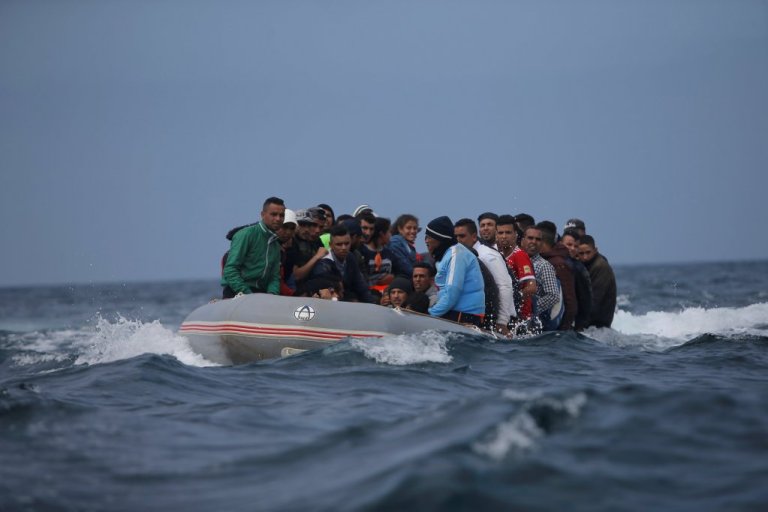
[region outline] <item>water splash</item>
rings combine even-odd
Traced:
[[[362,352],[367,357],[380,363],[398,366],[433,362],[438,363],[450,363],[452,359],[447,347],[447,343],[451,338],[451,333],[442,333],[434,331],[427,331],[422,333],[391,336],[373,340],[369,339],[363,340],[352,339],[349,345]]]
[[[163,325],[159,321],[143,322],[118,316],[116,320],[110,321],[98,316],[93,324],[80,329],[24,333],[11,340],[15,346],[23,352],[14,356],[14,363],[18,365],[30,365],[54,361],[62,361],[70,359],[75,354],[74,364],[83,364],[92,365],[127,359],[148,353],[173,356],[184,364],[192,366],[215,366],[216,364],[207,360],[192,350],[186,338],[177,334]]]

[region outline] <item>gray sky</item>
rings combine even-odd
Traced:
[[[343,214],[366,202],[381,215],[416,214],[423,224],[440,215],[475,218],[480,212],[528,213],[561,226],[569,217],[580,216],[612,263],[671,262],[768,258],[766,187],[768,183],[768,2],[755,0],[367,1],[70,1],[0,0],[0,285],[217,277],[228,228],[257,220],[263,198],[277,194],[294,210],[326,202]]]

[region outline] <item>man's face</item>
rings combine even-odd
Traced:
[[[514,248],[516,244],[517,233],[516,232],[513,225],[509,224],[507,225],[498,225],[496,231],[496,242],[500,249],[507,249]]]
[[[360,222],[362,233],[362,238],[365,243],[369,242],[374,230],[374,223],[369,223],[363,219],[361,219]]]
[[[278,229],[276,233],[280,241],[280,242],[284,244],[292,239],[296,231],[296,224],[288,223],[289,224],[284,224]]]
[[[497,231],[496,221],[490,218],[485,218],[480,221],[479,226],[479,236],[485,241],[490,242],[494,242],[497,236],[498,236]]]
[[[561,240],[563,244],[568,250],[571,257],[578,260],[578,244],[576,240],[573,236],[567,234],[563,236]]]
[[[333,215],[331,211],[326,209],[322,209],[325,213],[325,220],[323,224],[323,229],[329,230],[332,227],[334,222]]]
[[[439,247],[440,243],[438,240],[427,235],[426,237],[425,235],[425,242],[427,249],[430,254],[433,254],[435,250]]]
[[[470,234],[469,229],[465,226],[458,226],[454,228],[454,234],[458,241],[458,242],[468,248],[472,248],[477,240],[477,234]]]
[[[296,232],[299,238],[308,241],[314,241],[318,239],[320,234],[321,229],[320,225],[316,223],[300,222],[297,228]]]
[[[336,257],[338,259],[342,261],[345,260],[350,251],[351,242],[351,238],[349,234],[341,236],[335,236],[331,238],[330,245],[332,251]]]
[[[578,257],[582,262],[587,263],[591,261],[595,257],[597,253],[596,249],[591,246],[587,244],[580,244],[578,247]]]
[[[272,231],[277,232],[282,227],[285,216],[285,206],[274,204],[268,204],[266,209],[261,212],[261,218],[265,225]]]
[[[416,267],[413,270],[412,279],[414,290],[418,292],[424,292],[430,287],[432,283],[432,279],[429,273],[428,269],[424,268]]]
[[[542,239],[540,230],[530,228],[526,230],[523,240],[523,250],[531,257],[535,256],[540,252],[541,248]]]
[[[390,297],[390,303],[395,307],[401,307],[407,298],[407,293],[399,288],[390,289],[389,295]]]

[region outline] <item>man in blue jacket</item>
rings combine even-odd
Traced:
[[[437,273],[435,277],[435,283],[438,288],[438,300],[429,310],[430,315],[440,317],[462,323],[468,323],[481,327],[485,306],[484,282],[477,258],[469,249],[458,243],[454,235],[454,224],[448,216],[441,216],[431,221],[427,226],[425,240],[428,250],[436,262]]]

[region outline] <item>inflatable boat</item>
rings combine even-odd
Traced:
[[[209,360],[221,364],[239,364],[291,355],[307,350],[323,347],[347,338],[372,339],[393,335],[422,332],[427,330],[448,331],[475,334],[481,331],[472,327],[413,312],[364,303],[351,303],[303,297],[290,297],[265,294],[249,294],[230,299],[214,301],[195,310],[185,319],[178,331],[189,340],[193,349]]]

